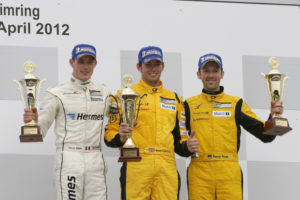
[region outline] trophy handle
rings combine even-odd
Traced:
[[[283,90],[285,86],[285,80],[289,79],[287,78],[289,77],[284,75],[282,86],[282,93],[281,98],[283,95],[283,91],[285,90]],[[280,100],[281,102],[281,99]]]
[[[266,85],[267,84],[269,96],[271,97],[272,100],[272,94],[269,88],[269,84],[268,80],[267,75],[266,75],[263,73],[260,74],[265,78]]]
[[[21,88],[22,88],[21,83],[17,80],[13,80],[13,82],[14,82],[18,85],[18,89],[20,93],[21,97],[22,100],[26,107],[26,103],[25,100],[23,96],[23,92]]]
[[[45,77],[44,79],[43,79],[40,81],[37,93],[37,95],[36,99],[38,100],[39,98],[40,90],[42,87],[41,86],[44,81],[46,81]]]
[[[118,115],[119,113],[119,118],[121,121],[121,116],[119,107],[118,100],[115,96],[110,94],[109,97],[111,97],[116,101],[118,112],[119,110]]]
[[[147,96],[146,92],[145,94],[144,94],[140,97],[138,106],[137,110],[136,119],[135,117],[135,122],[137,122],[137,120],[139,113],[140,109],[141,101],[143,97]]]

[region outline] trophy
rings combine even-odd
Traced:
[[[122,91],[118,96],[119,101],[120,99],[121,110],[120,117],[120,121],[123,122],[127,123],[130,127],[133,127],[138,115],[138,111],[136,115],[136,100],[139,96],[133,89],[129,88],[133,81],[133,77],[130,75],[124,75],[122,79],[122,82],[125,88]],[[128,138],[125,143],[120,149],[120,156],[118,162],[136,161],[140,161],[142,159],[139,155],[139,148],[135,147],[135,145],[131,137],[128,137]]]
[[[280,102],[282,98],[284,86],[284,81],[289,77],[279,72],[278,68],[279,64],[279,63],[276,58],[270,58],[269,61],[269,65],[271,66],[272,70],[267,74],[261,73],[261,75],[265,78],[268,88],[269,94],[271,98],[272,101],[276,102]],[[282,135],[293,129],[289,126],[288,120],[287,119],[280,116],[280,114],[275,113],[272,117],[272,118],[265,122],[265,125],[263,133],[265,134],[272,135]]]
[[[18,85],[18,89],[20,93],[22,99],[26,107],[27,108],[31,109],[34,107],[39,95],[40,90],[42,82],[46,81],[44,80],[46,79],[41,80],[36,77],[31,73],[35,70],[35,65],[34,63],[30,61],[26,61],[24,64],[24,70],[27,74],[20,80],[19,81],[15,80],[12,80]],[[21,127],[21,131],[20,140],[22,142],[42,142],[43,140],[42,136],[40,133],[40,127],[38,126],[36,121],[32,120],[29,122],[25,123],[25,125]],[[38,92],[37,90],[37,86],[39,83]]]

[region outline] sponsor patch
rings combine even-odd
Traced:
[[[193,118],[193,121],[201,121],[204,120],[202,121],[209,120],[209,118]]]
[[[89,90],[90,94],[90,96],[102,96],[102,95],[101,91],[95,90]]]
[[[197,105],[193,108],[195,109],[204,108],[208,108],[208,105],[204,105],[201,104]]]
[[[78,114],[74,113],[67,113],[66,115],[72,119],[73,120],[103,120],[104,116],[100,114],[92,114],[76,113]]]
[[[185,112],[181,112],[181,118],[185,119],[186,117]]]
[[[161,103],[161,107],[162,109],[176,111],[176,106],[172,105],[167,105],[163,103]]]
[[[180,127],[186,128],[186,125],[185,121],[181,120],[180,121],[179,125],[180,123]]]
[[[186,130],[182,130],[181,132],[181,136],[182,135],[188,136],[188,131]]]
[[[109,115],[109,123],[115,123],[117,120],[117,115]]]
[[[91,97],[91,101],[103,101],[103,98],[99,98]]]
[[[231,117],[231,111],[213,111],[213,116],[216,117]]]
[[[175,99],[169,99],[162,97],[160,97],[160,101],[161,103],[170,104],[176,105],[176,103]]]
[[[116,102],[112,102],[111,105],[112,107],[116,107],[117,109],[118,105]]]
[[[208,115],[209,114],[208,110],[207,112],[195,112],[192,114],[199,115]]]
[[[224,160],[229,159],[233,159],[234,158],[232,154],[207,154],[207,158],[210,159],[217,159],[215,160],[220,159]]]
[[[78,91],[73,91],[75,92],[66,92],[62,94],[65,95],[75,95],[73,94],[77,95],[80,95],[82,93]]]
[[[119,112],[120,111],[116,108],[112,107],[110,109],[110,113],[113,114],[118,114]]]
[[[213,102],[213,107],[216,108],[232,108],[232,103],[230,102],[225,103]]]
[[[68,113],[67,116],[71,118],[72,120],[76,120],[75,119],[76,114],[74,113]]]

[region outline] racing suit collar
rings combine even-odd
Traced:
[[[208,100],[206,101],[217,101],[217,100],[222,98],[224,94],[224,87],[222,86],[220,86],[220,90],[215,92],[216,91],[208,91],[204,89],[202,91],[203,96],[202,94],[202,96]]]
[[[144,82],[142,78],[141,77],[140,82],[139,84],[143,87],[142,88],[148,92],[146,93],[152,93],[161,92],[163,87],[163,85],[162,81],[160,81],[160,85],[156,87],[153,87]]]
[[[88,80],[84,82],[76,78],[72,75],[70,81],[74,84],[80,87],[86,87],[87,86],[91,83],[91,79]]]

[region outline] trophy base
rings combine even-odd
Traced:
[[[139,155],[139,148],[130,148],[122,147],[120,150],[121,156],[119,158],[118,162],[137,162],[141,160],[141,157]]]
[[[40,127],[38,126],[22,126],[21,129],[21,135],[19,136],[20,138],[20,142],[43,142],[43,138],[41,134],[40,133]]]
[[[264,129],[263,134],[271,135],[275,135],[275,136],[279,135],[279,136],[283,135],[292,129],[289,125],[288,120],[285,118],[278,117],[274,117],[265,122],[265,126]]]

